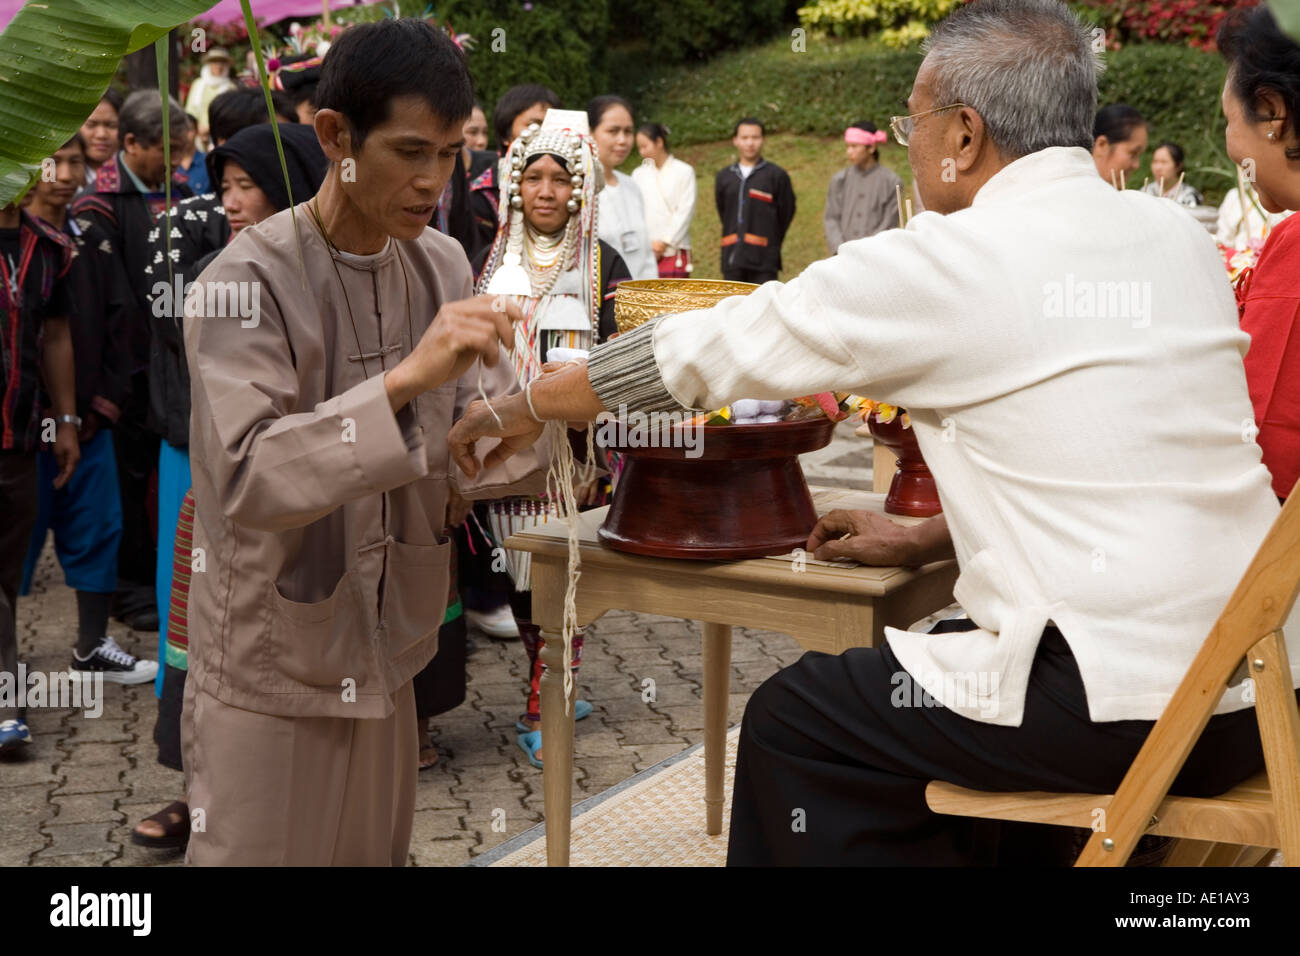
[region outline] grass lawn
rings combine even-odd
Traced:
[[[813,137],[808,135],[778,134],[767,136],[763,156],[786,169],[791,177],[796,196],[796,212],[783,246],[783,281],[792,278],[814,261],[829,256],[822,221],[827,189],[832,175],[847,164],[842,138]],[[713,185],[716,172],[735,161],[735,152],[729,138],[718,142],[694,144],[675,150],[675,155],[695,168],[697,179],[697,201],[691,236],[695,265],[694,278],[720,278],[720,245],[721,229],[713,198]],[[908,191],[911,187],[912,177],[905,149],[890,142],[880,149],[882,162],[899,175]],[[635,151],[622,170],[629,173],[638,163]]]

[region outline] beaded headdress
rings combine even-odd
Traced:
[[[498,231],[480,282],[480,290],[489,294],[540,296],[547,293],[560,273],[576,267],[586,266],[585,273],[598,279],[598,248],[596,195],[604,184],[603,171],[598,163],[596,146],[590,135],[585,111],[550,109],[541,124],[532,124],[515,139],[502,163],[505,175],[501,176]],[[574,193],[566,205],[569,213],[559,267],[553,271],[539,288],[524,266],[525,224],[520,186],[529,158],[549,153],[562,159],[571,176]],[[599,296],[595,295],[585,305],[594,317],[599,307]]]

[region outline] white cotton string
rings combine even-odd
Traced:
[[[499,416],[492,407],[484,387],[483,378],[483,370],[484,368],[481,355],[478,361],[478,378],[477,385],[480,397],[493,416],[496,422],[498,427],[503,427],[503,423]]]
[[[596,479],[598,467],[596,462],[594,433],[596,426],[596,422],[589,422],[586,431],[586,461],[582,473],[582,479],[587,485]]]
[[[577,629],[576,590],[580,574],[578,511],[575,488],[576,467],[572,450],[567,439],[567,424],[553,420],[546,423],[546,429],[550,436],[554,453],[546,480],[548,499],[555,504],[557,517],[566,517],[568,522],[568,563],[562,622],[564,685],[566,716],[569,712],[574,682],[572,671],[573,639]]]

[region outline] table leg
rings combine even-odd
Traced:
[[[541,659],[546,666],[540,681],[545,832],[547,845],[547,861],[549,866],[569,866],[572,797],[574,722],[571,703],[566,713],[564,690],[563,640],[560,630],[542,629],[544,645],[540,653]]]
[[[704,622],[703,627],[704,716],[705,724],[706,834],[713,835],[721,834],[724,803],[725,745],[729,699],[729,686],[732,628],[728,625]]]

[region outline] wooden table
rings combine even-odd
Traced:
[[[578,626],[586,626],[610,610],[619,609],[698,620],[703,623],[703,648],[707,833],[720,834],[724,802],[723,781],[732,627],[736,625],[791,634],[804,649],[838,653],[853,647],[881,645],[885,626],[904,628],[951,603],[957,569],[955,560],[937,562],[915,570],[816,561],[811,556],[787,555],[727,562],[703,562],[642,557],[615,551],[599,543],[596,534],[607,513],[607,507],[579,514],[581,574],[576,596]],[[546,642],[540,656],[546,665],[540,689],[543,739],[544,795],[548,865],[568,865],[572,798],[574,721],[564,696],[562,618],[568,559],[566,522],[551,520],[511,535],[507,547],[532,553],[532,615]],[[884,494],[813,487],[813,498],[819,515],[838,507],[883,512]],[[923,519],[890,516],[901,524],[912,525]]]

